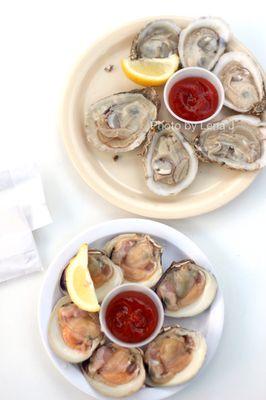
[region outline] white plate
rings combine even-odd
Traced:
[[[186,258],[190,258],[199,264],[212,271],[217,276],[216,272],[206,256],[192,241],[181,233],[166,225],[154,221],[143,219],[117,219],[94,226],[90,228],[76,237],[69,243],[65,247],[55,258],[48,268],[41,293],[38,312],[40,333],[45,348],[54,365],[69,382],[83,392],[96,398],[104,400],[108,398],[101,395],[89,386],[78,367],[63,361],[56,356],[49,347],[47,333],[48,323],[51,312],[56,302],[62,295],[59,290],[58,284],[62,271],[69,260],[77,251],[80,245],[84,242],[88,242],[91,246],[101,248],[105,242],[118,234],[132,232],[147,233],[156,239],[164,248],[162,260],[165,269],[170,265],[172,261],[176,261]],[[221,337],[224,319],[224,306],[223,297],[219,288],[217,295],[211,307],[203,313],[195,317],[179,319],[168,318],[168,321],[172,324],[180,323],[184,327],[200,330],[204,335],[206,339],[208,347],[207,355],[204,366],[204,369],[214,355]],[[149,398],[153,400],[160,400],[179,392],[190,382],[185,385],[166,388],[144,388],[127,399],[134,400],[146,400]]]
[[[143,165],[138,155],[139,149],[124,153],[114,162],[113,155],[106,152],[101,152],[86,141],[84,129],[84,114],[87,107],[100,99],[115,93],[132,90],[140,87],[127,78],[121,69],[121,59],[128,56],[133,39],[143,26],[155,18],[146,18],[129,23],[109,33],[90,47],[80,59],[69,78],[60,111],[59,120],[59,129],[69,156],[73,164],[86,183],[100,195],[115,206],[139,215],[150,218],[173,219],[190,217],[206,213],[224,205],[236,197],[250,185],[257,175],[258,171],[243,172],[207,163],[200,162],[197,177],[189,187],[178,194],[173,196],[159,196],[149,191],[145,182]],[[241,51],[251,55],[250,51],[239,42],[234,36],[228,46],[228,50]],[[176,122],[167,110],[163,102],[157,119]],[[172,19],[183,29],[190,22],[190,18],[166,16]],[[234,113],[224,106],[217,119],[218,120]],[[114,65],[114,70],[108,73],[103,69],[110,64]],[[162,100],[163,87],[158,87],[158,92]],[[166,17],[159,15],[156,19]],[[188,131],[183,129],[184,133]]]

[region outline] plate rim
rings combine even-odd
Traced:
[[[214,357],[222,337],[224,325],[224,299],[223,294],[219,280],[219,276],[217,277],[217,269],[212,264],[205,253],[198,247],[196,243],[187,236],[178,230],[166,224],[148,219],[136,218],[120,218],[110,220],[97,224],[93,225],[74,236],[59,250],[53,258],[48,267],[40,290],[37,312],[38,322],[38,328],[42,344],[49,358],[56,369],[64,378],[70,384],[82,392],[95,398],[103,400],[109,399],[96,392],[92,394],[86,392],[74,382],[71,381],[64,372],[64,369],[58,365],[56,358],[49,346],[47,338],[47,324],[45,329],[44,324],[49,323],[42,320],[43,308],[45,306],[46,292],[46,288],[48,284],[58,278],[58,271],[52,272],[59,263],[62,256],[73,248],[77,248],[84,240],[83,238],[93,234],[93,241],[98,240],[107,235],[117,235],[122,233],[135,231],[152,235],[152,231],[155,231],[154,235],[158,237],[162,233],[162,240],[169,240],[164,237],[174,238],[169,242],[174,245],[174,241],[182,240],[182,246],[181,251],[185,252],[189,251],[194,253],[193,258],[203,258],[205,261],[205,266],[215,273],[216,278],[218,282],[218,290],[216,299],[217,303],[217,311],[219,323],[215,328],[216,341],[213,347],[212,353],[207,360],[201,370],[197,375],[197,378]],[[155,400],[167,398],[181,390],[193,382],[195,378],[181,386],[168,387],[163,396],[154,398]],[[115,231],[118,224],[120,229]],[[176,391],[171,390],[176,388]]]

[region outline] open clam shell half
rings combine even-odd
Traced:
[[[163,303],[166,315],[172,317],[190,317],[199,314],[207,309],[212,303],[216,295],[217,289],[217,281],[213,274],[209,271],[198,265],[193,260],[184,260],[177,262],[173,262],[169,268],[165,272],[156,286],[155,291]]]
[[[144,357],[144,361],[147,368],[147,374],[146,383],[150,386],[171,386],[185,383],[194,377],[198,372],[202,366],[207,352],[207,346],[204,336],[199,332],[186,329],[179,326],[175,326],[171,327],[165,327],[160,335],[150,343],[145,350]]]

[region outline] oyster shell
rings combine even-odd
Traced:
[[[124,348],[112,343],[110,343],[97,349],[89,361],[87,361],[82,364],[82,370],[86,379],[92,387],[101,393],[109,397],[122,397],[131,395],[140,389],[144,383],[146,374],[143,363],[142,353],[140,349],[136,348]]]
[[[179,35],[180,29],[174,21],[166,19],[160,19],[151,22],[146,25],[138,34],[134,39],[132,45],[130,53],[130,57],[132,60],[140,58],[165,58],[177,53]]]
[[[216,123],[201,132],[197,137],[195,141],[195,147],[201,160],[205,161],[214,162],[235,169],[250,171],[259,169],[265,166],[266,162],[266,128],[259,118],[243,115],[236,115],[227,118]]]
[[[226,23],[219,18],[209,17],[202,17],[191,22],[186,28],[181,31],[180,36],[178,49],[181,62],[184,67],[190,67],[195,66],[204,68],[210,70],[214,67],[220,57],[224,52],[231,35],[230,30]]]
[[[160,107],[160,100],[154,88],[145,88],[115,94],[100,100],[89,106],[86,113],[85,120],[85,130],[87,140],[102,151],[115,152],[117,153],[130,151],[137,147],[143,142],[150,127],[152,121],[156,119],[158,111]]]
[[[150,190],[155,193],[162,196],[174,195],[185,189],[192,183],[196,176],[198,168],[198,161],[193,148],[184,138],[180,131],[169,124],[171,123],[158,122],[150,131],[147,137],[147,140],[143,147],[141,155],[143,160],[146,180],[147,185]]]
[[[263,78],[259,67],[256,63],[250,56],[242,52],[232,51],[222,55],[213,72],[218,76],[222,83],[225,93],[225,99],[224,104],[230,108],[241,113],[261,114],[264,110],[266,105],[265,92]]]
[[[64,360],[73,363],[79,363],[89,358],[96,348],[105,341],[104,335],[101,331],[98,313],[92,313],[79,309],[71,300],[67,295],[58,301],[55,306],[50,317],[48,328],[48,337],[50,345],[55,354]]]
[[[162,275],[162,268],[161,261],[162,247],[152,239],[149,235],[134,233],[130,233],[128,234],[123,234],[116,237],[111,240],[104,246],[104,250],[114,263],[118,265],[122,269],[124,276],[124,282],[135,282],[140,283],[148,287],[154,286]]]
[[[119,266],[115,265],[110,259],[103,251],[95,249],[89,248],[88,253],[88,267],[95,289],[97,298],[100,303],[108,293],[113,289],[121,284],[123,280],[123,273]],[[65,276],[66,268],[62,274],[60,281],[60,287],[63,293],[67,294],[66,280]]]
[[[198,266],[193,260],[184,260],[179,262],[173,262],[169,268],[165,272],[156,286],[155,291],[163,303],[165,310],[165,315],[173,317],[190,317],[198,314],[206,310],[211,304],[216,296],[217,288],[217,283],[213,274],[202,267]]]
[[[182,328],[179,325],[174,327],[167,327],[163,329],[162,333],[158,335],[156,339],[151,342],[147,347],[144,354],[144,361],[147,367],[147,376],[146,383],[151,386],[170,386],[184,383],[193,378],[198,372],[202,366],[207,352],[207,345],[202,333]]]

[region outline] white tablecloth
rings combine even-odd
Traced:
[[[130,217],[131,215],[108,204],[85,185],[73,168],[66,156],[56,130],[56,119],[59,97],[69,71],[76,59],[98,36],[128,20],[147,15],[173,14],[180,15],[220,15],[227,19],[237,36],[252,49],[266,68],[265,15],[258,0],[254,0],[249,4],[230,1],[216,2],[209,0],[204,2],[156,1],[94,1],[83,0],[9,1],[1,4],[0,15],[1,52],[0,75],[1,119],[1,140],[0,157],[33,158],[37,163],[41,171],[48,204],[54,223],[34,233],[43,263],[46,267],[55,254],[71,237],[92,224],[119,217]],[[266,169],[257,178],[248,190],[226,206],[209,214],[192,219],[167,222],[193,239],[217,266],[226,304],[226,313],[224,334],[216,356],[202,376],[178,396],[178,400],[251,400],[264,400],[266,396],[265,362],[266,352],[266,269],[265,261],[266,197]],[[37,323],[37,306],[40,287],[44,278],[43,272],[0,285],[0,374],[1,400],[45,400],[49,399],[66,400],[84,400],[89,398],[67,383],[52,366],[40,342]]]

